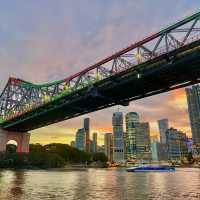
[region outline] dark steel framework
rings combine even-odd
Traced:
[[[45,84],[38,85],[16,78],[10,77],[3,91],[0,96],[0,124],[4,125],[25,115],[28,113],[38,110],[48,104],[59,100],[63,98],[71,98],[76,92],[86,88],[92,90],[93,90],[93,96],[97,90],[93,87],[98,83],[113,77],[122,72],[125,72],[129,70],[135,70],[138,80],[142,75],[138,67],[142,64],[152,61],[157,58],[164,55],[168,62],[173,62],[173,56],[169,53],[179,49],[189,44],[199,41],[200,37],[200,12],[199,12],[180,21],[143,40],[133,44],[126,48],[74,75],[63,80]],[[127,105],[127,101],[119,101],[115,100],[115,104]],[[75,109],[79,109],[77,106]]]

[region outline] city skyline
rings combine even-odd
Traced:
[[[0,56],[1,73],[0,76],[0,88],[3,88],[9,76],[14,76],[37,83],[51,81],[64,78],[76,72],[126,46],[149,34],[159,30],[173,21],[177,21],[185,16],[195,12],[198,5],[198,1],[187,2],[183,1],[181,5],[171,0],[167,2],[154,1],[154,3],[132,2],[133,1],[107,3],[105,8],[104,2],[94,2],[87,8],[82,9],[82,3],[70,3],[70,6],[77,7],[77,14],[72,13],[64,1],[62,1],[54,6],[54,3],[45,10],[41,9],[45,4],[45,0],[40,6],[34,2],[24,3],[23,6],[18,6],[16,1],[13,6],[4,2],[4,8],[0,15],[2,19],[0,30],[1,51]],[[129,107],[119,107],[124,114],[132,111],[140,113],[142,121],[146,121],[150,122],[151,134],[158,134],[158,130],[156,120],[163,118],[168,118],[171,126],[178,128],[191,135],[187,110],[187,104],[184,89],[174,91],[132,102]],[[83,116],[33,131],[32,130],[31,142],[36,143],[62,142],[67,143],[74,139],[76,130],[81,127],[82,119],[87,116]],[[107,109],[87,115],[92,119],[91,132],[100,132],[100,141],[103,141],[103,133],[112,131],[111,118],[112,113],[117,111],[117,107]],[[32,16],[37,10],[37,15],[33,20]],[[169,12],[163,12],[168,8]],[[26,20],[22,17],[26,14]],[[96,16],[91,19],[91,15]],[[151,19],[147,18],[151,14]],[[85,27],[82,26],[84,20]],[[173,2],[173,7],[170,6]],[[159,6],[161,4],[165,5]],[[124,35],[124,37],[119,36]]]
[[[39,143],[46,144],[52,142],[58,142],[70,144],[71,141],[75,139],[75,135],[77,130],[81,127],[84,119],[88,117],[91,119],[91,128],[90,133],[98,132],[98,144],[103,145],[104,139],[104,133],[112,132],[112,114],[111,112],[110,119],[107,118],[106,123],[104,124],[97,122],[98,118],[103,119],[104,110],[99,111],[82,116],[78,118],[67,120],[69,121],[59,123],[59,131],[57,125],[50,125],[50,132],[48,126],[31,132],[36,133],[31,135],[31,143],[37,143],[39,138],[35,137],[39,132],[41,139],[44,134],[46,136],[45,139],[50,135],[50,138],[44,141]],[[134,102],[132,102],[127,111],[126,107],[119,106],[114,108],[107,108],[113,113],[119,111],[123,112],[124,115],[130,112],[138,112],[141,118],[141,121],[148,121],[150,124],[150,135],[159,137],[159,130],[157,120],[165,118],[169,119],[169,128],[172,127],[177,128],[185,132],[190,137],[192,136],[191,131],[189,120],[189,115],[187,109],[187,100],[184,88],[167,93],[170,95],[174,95],[173,100],[167,105],[171,108],[168,108],[170,112],[166,113],[166,115],[157,115],[161,118],[155,118],[150,115],[150,118],[147,114],[145,117],[145,112],[141,112],[140,105],[135,110],[131,110],[133,106]],[[178,118],[176,121],[176,116],[172,116],[172,118],[170,118],[171,111],[173,111],[169,109],[175,109],[175,106],[179,106],[176,108],[179,112],[175,113],[179,116],[179,114],[187,120],[186,126],[181,126]],[[146,113],[150,112],[154,109],[145,107],[144,108],[148,109]],[[163,94],[153,97],[149,97],[145,99],[154,98],[158,96],[163,96]],[[69,128],[64,124],[69,124],[70,128]],[[176,105],[171,104],[173,101]],[[92,139],[91,135],[89,139]],[[141,103],[139,102],[138,106]],[[97,116],[100,115],[100,117]],[[125,129],[125,123],[124,126]],[[58,132],[58,134],[55,133]],[[41,135],[42,132],[42,137]]]

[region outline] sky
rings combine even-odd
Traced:
[[[0,91],[2,91],[10,75],[16,77],[35,83],[40,83],[49,82],[65,78],[77,72],[127,46],[153,33],[158,31],[164,27],[195,12],[199,11],[200,4],[199,0],[139,0],[51,0],[11,0],[13,1],[0,0]],[[140,116],[140,120],[150,122],[151,131],[151,135],[158,134],[157,120],[163,118],[168,118],[171,126],[191,134],[187,110],[187,104],[184,89],[180,89],[172,92],[165,93],[132,102],[129,107],[114,107],[92,113],[46,127],[32,131],[31,138],[31,143],[39,143],[46,144],[52,142],[57,142],[68,143],[75,138],[75,131],[83,126],[83,117],[91,117],[91,130],[99,133],[99,143],[103,144],[103,134],[107,132],[112,132],[112,113],[117,111],[118,109],[125,114],[132,111],[138,112]]]

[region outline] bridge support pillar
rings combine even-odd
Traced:
[[[8,131],[1,128],[0,129],[0,152],[5,152],[6,150],[6,144],[11,140],[13,140],[17,142],[17,152],[20,153],[29,153],[29,145],[30,137],[30,133],[24,132],[18,132]]]

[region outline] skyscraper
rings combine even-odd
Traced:
[[[149,137],[151,138],[150,139],[151,143],[155,143],[159,141],[158,138],[158,136],[157,135],[153,135]]]
[[[139,122],[139,115],[135,112],[129,112],[131,113],[127,113],[125,118],[126,122],[126,139],[125,143],[126,149],[126,159],[129,160],[136,159],[136,124],[140,123]]]
[[[167,144],[162,144],[159,142],[153,142],[151,145],[152,160],[159,161],[167,161],[168,159]]]
[[[172,128],[171,128],[166,131],[166,141],[167,147],[168,159],[173,160],[180,160],[185,157],[186,157],[188,152],[187,143],[187,139],[186,134],[176,129]]]
[[[105,153],[105,154],[108,158],[108,161],[112,162],[113,152],[113,137],[112,133],[105,133],[104,138]]]
[[[114,113],[112,118],[113,130],[113,160],[116,162],[123,162],[124,160],[124,140],[123,123],[123,114],[121,112],[118,112]]]
[[[137,159],[145,159],[149,160],[151,157],[151,150],[150,133],[150,127],[148,122],[141,122],[137,124],[136,125],[136,155]]]
[[[80,129],[79,128],[76,134],[76,148],[80,149],[78,150],[82,150],[85,151],[86,149],[86,133],[84,128]]]
[[[168,129],[169,128],[168,119],[160,119],[159,121],[158,119],[158,124],[160,135],[160,141],[162,144],[166,144],[166,132]]]
[[[97,152],[97,133],[93,133],[92,147],[92,152],[95,153]]]
[[[90,118],[85,118],[84,121],[84,127],[86,134],[86,152],[90,152]]]
[[[190,121],[192,133],[193,144],[195,145],[200,144],[200,86],[198,85],[194,85],[196,86],[192,86],[192,88],[186,88],[187,101],[188,105],[188,109]]]

